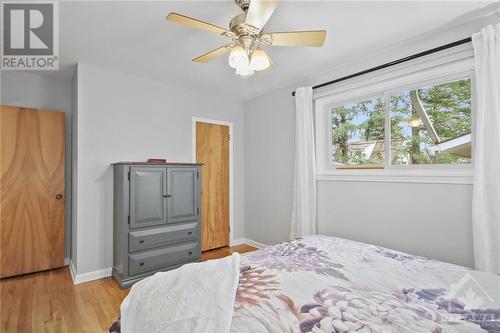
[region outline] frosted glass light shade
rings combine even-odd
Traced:
[[[270,62],[268,57],[264,50],[260,49],[256,49],[253,54],[250,63],[250,67],[251,69],[259,71],[267,69],[270,65]]]
[[[229,66],[233,68],[238,68],[242,66],[247,66],[248,68],[249,61],[248,56],[245,50],[240,46],[235,46],[231,51],[229,57]]]
[[[242,65],[236,68],[236,74],[242,76],[249,76],[253,74],[254,74],[254,70],[247,64],[248,65]]]

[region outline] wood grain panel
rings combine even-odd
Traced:
[[[202,178],[201,187],[202,191],[201,202],[201,235],[202,233],[201,245],[202,251],[204,251],[229,245],[229,127],[224,125],[210,124],[208,123],[196,122],[196,159],[197,163],[203,163],[202,170]]]
[[[0,278],[59,267],[64,265],[64,167],[65,155],[64,146],[65,128],[64,113],[1,105],[0,110],[0,233]],[[56,199],[57,194],[63,195],[61,199]]]
[[[0,301],[10,306],[2,306],[0,310],[1,321],[0,332],[59,332],[84,333],[107,332],[112,323],[118,317],[120,304],[130,289],[121,290],[112,278],[106,278],[74,286],[69,269],[63,268],[39,273],[4,279],[0,280]]]

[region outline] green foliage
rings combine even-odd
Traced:
[[[349,149],[350,140],[354,137],[359,137],[364,139],[365,141],[384,140],[384,104],[383,99],[379,98],[375,100],[364,101],[349,107],[346,106],[335,108],[332,114],[332,143],[336,148],[334,157],[337,162],[350,165],[375,164],[379,164],[383,162],[383,153],[377,151],[368,158],[360,151]],[[358,115],[363,115],[367,119],[359,124],[354,124],[353,121]]]
[[[466,163],[470,162],[470,158],[462,157],[447,153],[439,153],[434,147],[439,142],[434,142],[422,122],[410,125],[410,121],[420,119],[415,107],[419,99],[429,118],[441,142],[459,137],[471,132],[471,80],[460,80],[452,82],[422,88],[412,92],[408,91],[394,94],[389,99],[391,115],[392,164],[425,164]],[[345,105],[332,110],[332,142],[335,148],[334,159],[339,162],[349,165],[366,164],[381,164],[384,159],[383,144],[385,128],[385,106],[382,97],[354,104]],[[361,151],[371,143],[378,143],[376,148],[368,158]]]
[[[471,132],[471,84],[469,80],[461,80],[434,86],[429,89],[423,89],[419,90],[419,97],[431,119],[434,126],[439,136],[443,141],[455,138]]]
[[[385,107],[383,99],[379,98],[376,102],[372,111],[367,108],[367,103],[359,103],[363,105],[363,111],[369,118],[361,124],[360,127],[362,131],[362,136],[366,141],[379,140],[384,140],[385,130]]]

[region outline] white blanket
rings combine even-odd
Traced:
[[[232,256],[200,263],[187,264],[178,269],[166,272],[160,272],[135,284],[121,305],[121,333],[127,333],[146,332],[150,333],[185,332],[216,332],[230,332],[236,293],[239,280],[239,271],[240,257],[236,252]]]

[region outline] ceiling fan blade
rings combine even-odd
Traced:
[[[271,38],[270,44],[273,46],[305,46],[318,47],[323,46],[326,36],[327,32],[324,30],[318,30],[316,31],[305,31],[287,32],[267,33],[264,35],[269,35]]]
[[[260,30],[263,28],[278,5],[280,0],[252,0],[246,16],[245,23],[254,27]]]
[[[189,26],[195,28],[205,30],[216,33],[220,35],[227,34],[231,32],[226,29],[216,25],[209,23],[204,22],[187,16],[173,12],[167,15],[166,20],[177,23]]]
[[[227,44],[202,55],[192,60],[195,62],[201,63],[205,63],[210,61],[217,57],[222,55],[228,52],[232,49],[233,45],[234,44]]]

